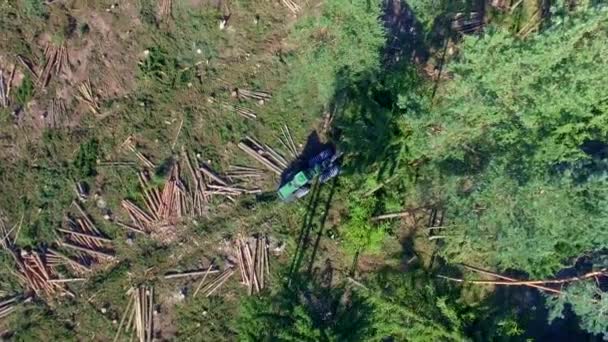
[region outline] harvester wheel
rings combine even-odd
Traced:
[[[335,177],[339,174],[341,168],[337,165],[333,165],[322,173],[319,177],[319,182],[324,183]]]

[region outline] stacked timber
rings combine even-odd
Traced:
[[[259,236],[246,239],[239,235],[235,241],[234,246],[234,252],[237,258],[241,276],[241,283],[247,286],[249,295],[256,293],[260,293],[266,286],[270,274],[269,263],[269,243],[266,237]]]

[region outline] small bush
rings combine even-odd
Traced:
[[[96,139],[92,139],[87,142],[81,145],[77,156],[73,163],[73,168],[74,176],[79,178],[83,178],[92,176],[96,175],[96,168],[95,168],[99,152],[99,144]]]

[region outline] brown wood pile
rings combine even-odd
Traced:
[[[62,239],[57,242],[63,249],[70,250],[71,254],[75,256],[75,263],[67,261],[66,258],[73,260],[73,258],[67,257],[62,259],[77,272],[90,270],[90,265],[111,261],[115,259],[114,252],[111,239],[107,238],[95,225],[81,206],[77,203],[73,201],[73,205],[78,209],[80,216],[74,217],[66,217],[66,228],[57,228],[58,233],[62,235]]]
[[[51,252],[39,251],[34,250],[30,251],[19,249],[14,243],[21,227],[20,224],[15,235],[15,239],[11,239],[10,236],[15,227],[8,232],[5,226],[4,222],[0,220],[0,233],[4,237],[0,241],[1,246],[11,255],[15,264],[15,274],[25,289],[25,293],[32,292],[37,296],[43,298],[49,298],[58,295],[66,295],[75,296],[67,288],[65,284],[70,281],[79,281],[74,279],[63,279],[59,277],[54,268],[54,260],[55,255]]]
[[[287,168],[289,163],[283,156],[267,145],[260,143],[251,137],[247,137],[239,143],[238,147],[247,154],[273,172],[278,175],[282,174],[283,170]]]
[[[78,93],[76,96],[77,99],[87,105],[87,106],[92,113],[99,116],[101,108],[98,101],[98,98],[93,91],[92,85],[89,80],[87,80],[79,85],[77,89]]]
[[[43,88],[47,86],[53,75],[59,75],[63,71],[70,67],[67,44],[64,42],[58,46],[51,43],[47,44],[44,51],[44,60],[45,60],[39,75],[38,75],[36,83],[38,87]]]
[[[182,158],[188,169],[189,178],[183,176],[179,160],[174,163],[162,188],[155,187],[151,183],[150,174],[146,171],[140,172],[139,177],[145,209],[126,199],[122,201],[122,207],[129,216],[131,223],[116,222],[121,226],[137,233],[150,234],[163,241],[171,241],[176,235],[176,226],[188,218],[204,216],[208,210],[210,200],[214,196],[222,196],[234,202],[234,197],[245,194],[261,193],[260,189],[245,188],[232,184],[204,163],[194,163],[186,152],[182,152]]]
[[[75,297],[67,288],[64,280],[59,277],[52,266],[47,263],[48,254],[43,252],[22,250],[13,252],[14,259],[17,265],[18,277],[28,290],[33,291],[38,297],[45,298],[49,298],[58,295],[69,295]]]
[[[270,274],[269,253],[269,243],[266,237],[260,236],[248,238],[244,238],[239,235],[235,241],[234,246],[234,252],[237,258],[240,271],[242,284],[247,286],[249,296],[255,293],[259,293],[266,287]]]
[[[148,342],[153,340],[154,330],[154,287],[142,285],[136,288],[134,287],[127,292],[129,299],[124,313],[120,321],[114,341],[118,341],[122,332],[130,335],[134,334],[140,342]],[[131,341],[131,338],[126,339]]]
[[[4,70],[0,69],[0,108],[6,108],[9,106],[10,102],[9,102],[12,85],[15,74],[16,67],[17,66],[13,65],[11,72],[5,75]]]
[[[46,125],[50,128],[57,128],[62,126],[65,121],[67,109],[67,106],[64,100],[60,99],[52,99],[48,106],[45,120]]]

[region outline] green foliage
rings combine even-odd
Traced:
[[[376,75],[368,80],[362,81],[351,86],[346,93],[347,97],[339,115],[336,119],[336,125],[340,132],[339,148],[347,154],[345,162],[348,173],[362,173],[372,177],[376,172],[378,181],[400,172],[403,180],[407,179],[409,171],[407,164],[420,155],[416,143],[423,144],[426,140],[419,142],[413,141],[411,124],[404,117],[419,118],[427,114],[430,106],[430,90],[415,68],[409,65],[405,65],[387,74]]]
[[[206,298],[199,296],[198,298],[194,298],[192,303],[180,305],[177,310],[177,335],[179,340],[188,341],[201,341],[205,340],[222,341],[233,341],[236,333],[234,325],[236,321],[229,318],[234,316],[234,306],[228,303],[226,299],[215,297]]]
[[[466,156],[483,155],[510,164],[512,172],[525,171],[526,175],[542,174],[559,162],[571,162],[584,157],[580,147],[583,142],[590,140],[606,141],[607,135],[608,108],[603,97],[608,87],[604,80],[607,75],[604,66],[608,64],[606,36],[608,36],[607,19],[603,12],[591,12],[580,18],[571,18],[534,39],[521,42],[504,32],[491,32],[481,39],[466,39],[462,48],[464,54],[448,68],[454,75],[454,81],[447,85],[440,108],[434,112],[434,118],[441,126],[441,133],[436,135],[429,142],[430,153],[437,158],[464,160]]]
[[[417,183],[426,191],[441,193],[440,199],[448,204],[449,229],[445,229],[446,245],[440,252],[450,260],[485,264],[502,269],[517,268],[536,276],[549,276],[568,263],[568,259],[608,244],[608,235],[598,231],[591,235],[585,232],[605,224],[607,217],[602,204],[606,199],[606,185],[602,171],[581,178],[577,174],[581,169],[578,165],[589,158],[581,149],[582,144],[590,140],[607,141],[608,110],[604,95],[607,91],[608,41],[607,17],[604,12],[588,12],[567,20],[534,39],[519,42],[505,32],[491,32],[481,39],[465,39],[463,53],[449,68],[455,77],[442,91],[442,101],[426,116],[408,118],[414,127],[412,141],[419,154],[431,160],[421,172],[428,173]]]
[[[96,173],[96,167],[97,161],[99,157],[99,142],[95,139],[91,139],[85,143],[81,144],[78,152],[73,162],[73,170],[75,178],[84,178],[94,176]]]
[[[194,75],[193,70],[184,68],[180,63],[178,59],[170,55],[162,49],[157,47],[153,47],[147,50],[149,54],[140,64],[140,73],[139,75],[142,80],[153,83],[157,83],[162,86],[171,88],[176,87],[185,86],[194,79]]]
[[[34,84],[29,74],[25,74],[21,84],[16,90],[15,95],[15,100],[19,105],[23,106],[27,104],[32,98],[34,93]]]
[[[250,298],[242,306],[238,324],[239,340],[244,341],[308,341],[312,342],[321,341],[361,341],[368,339],[371,314],[370,307],[365,301],[363,297],[355,293],[349,293],[339,288],[331,289],[302,285],[295,290],[283,289],[271,297]]]
[[[23,10],[27,15],[35,17],[45,17],[48,13],[47,8],[43,0],[20,0],[22,7],[23,5]]]
[[[531,181],[522,185],[498,172],[488,174],[488,183],[476,183],[475,188],[465,195],[451,197],[448,212],[453,227],[443,232],[448,236],[446,245],[442,252],[446,257],[455,262],[474,262],[478,264],[486,263],[505,269],[511,268],[525,270],[535,276],[549,276],[567,265],[569,257],[573,257],[603,246],[608,239],[608,234],[602,231],[595,231],[594,228],[602,225],[608,218],[604,203],[608,200],[608,183],[603,179],[590,181],[578,186],[566,178],[551,182]],[[593,192],[593,199],[586,198]]]
[[[388,228],[386,224],[375,224],[370,221],[376,202],[375,197],[352,197],[349,202],[349,217],[345,224],[340,228],[342,240],[342,245],[343,249],[352,255],[359,253],[367,252],[376,253],[381,250],[386,234]]]
[[[409,272],[404,274],[382,274],[377,278],[369,295],[369,301],[374,307],[374,316],[371,320],[374,333],[374,340],[385,340],[389,339],[399,341],[461,341],[465,340],[463,332],[464,323],[462,314],[456,311],[454,304],[439,293],[449,294],[435,287],[432,279],[423,272]]]
[[[290,78],[284,90],[283,98],[296,102],[298,106],[306,108],[309,101],[314,100],[314,108],[327,104],[336,93],[350,83],[355,82],[379,67],[380,59],[379,54],[385,40],[382,26],[379,20],[380,12],[380,1],[331,0],[324,2],[320,15],[315,16],[311,15],[298,23],[292,36],[292,40],[298,44],[299,50],[292,64]]]
[[[49,340],[47,341],[76,341],[72,328],[68,326],[66,322],[58,322],[51,311],[42,307],[29,306],[17,315],[17,317],[13,317],[12,325],[14,334],[11,340],[22,342]]]
[[[608,293],[603,291],[596,285],[595,281],[591,281],[577,282],[567,287],[563,295],[548,297],[548,303],[551,310],[549,318],[550,322],[557,318],[564,318],[563,312],[566,304],[569,304],[571,309],[579,318],[581,327],[587,331],[594,334],[602,334],[605,340],[608,339]]]

